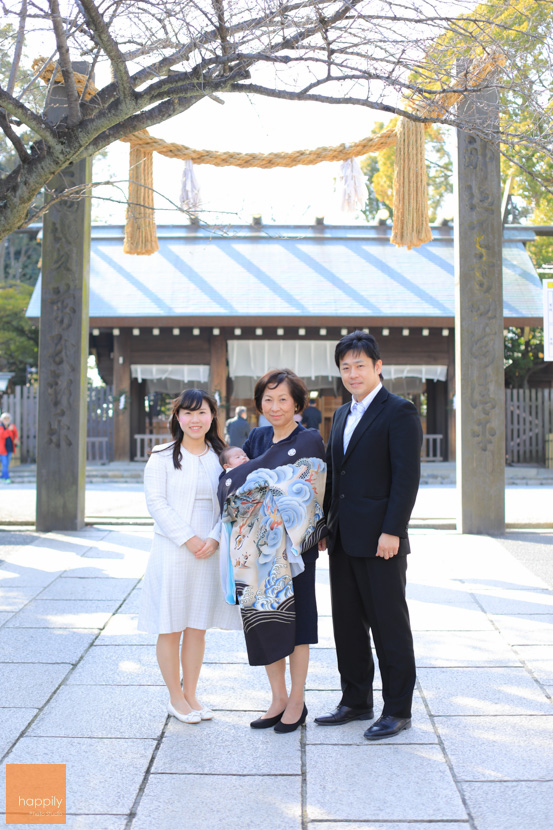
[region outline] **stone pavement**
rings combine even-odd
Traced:
[[[537,560],[525,566],[518,555],[535,547],[553,556],[553,534],[517,534],[516,540],[463,536],[447,531],[413,530],[413,553],[409,560],[409,593],[418,668],[412,729],[388,741],[370,744],[362,738],[366,722],[328,728],[316,726],[311,718],[332,708],[340,699],[330,620],[327,560],[322,556],[318,570],[320,643],[313,649],[306,694],[309,715],[307,725],[291,735],[252,731],[247,724],[268,705],[268,688],[263,669],[247,666],[241,633],[209,631],[200,699],[217,710],[215,720],[191,726],[166,717],[166,692],[156,664],[153,638],[135,632],[136,611],[151,532],[150,528],[94,526],[77,533],[0,532],[0,687],[0,753],[3,763],[62,763],[67,765],[68,828],[82,830],[195,830],[259,828],[278,830],[551,830],[553,811],[553,586],[540,578]]]
[[[143,483],[120,483],[105,481],[87,484],[86,490],[85,509],[87,523],[96,524],[104,522],[123,523],[152,523],[145,503]],[[505,493],[507,526],[511,528],[553,528],[553,485],[507,486]],[[455,528],[457,511],[457,491],[455,486],[439,484],[420,487],[412,518],[412,525],[419,527]],[[0,525],[35,525],[36,489],[33,483],[16,483],[10,486],[0,485]]]

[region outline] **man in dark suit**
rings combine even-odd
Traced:
[[[322,422],[322,414],[315,404],[314,399],[310,398],[307,406],[302,415],[302,425],[309,429],[313,428],[320,430],[320,426]]]
[[[235,414],[234,418],[227,420],[225,430],[225,437],[227,441],[231,446],[242,447],[249,435],[251,427],[247,420],[247,409],[243,406],[238,406],[235,410]]]
[[[336,725],[355,720],[373,719],[373,689],[374,665],[371,649],[371,631],[379,663],[384,704],[382,714],[363,734],[370,741],[394,736],[411,725],[411,705],[416,676],[411,628],[405,596],[407,556],[410,550],[407,529],[419,486],[422,428],[413,403],[388,392],[381,383],[382,363],[376,339],[365,332],[357,331],[342,338],[336,347],[335,358],[345,387],[352,395],[352,402],[339,408],[334,416],[327,452],[327,480],[325,504],[329,538],[318,544],[323,550],[328,540],[333,624],[342,691],[341,701],[332,713],[315,718],[319,725]]]

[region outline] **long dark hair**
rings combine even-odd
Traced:
[[[208,405],[213,416],[210,427],[204,437],[218,456],[226,446],[219,433],[217,414],[217,404],[215,399],[203,390],[193,388],[185,390],[176,398],[172,402],[172,412],[170,422],[170,429],[174,442],[171,447],[173,456],[173,463],[175,468],[180,470],[182,457],[181,446],[184,434],[178,420],[178,410],[185,409],[191,411],[199,410],[205,401]]]

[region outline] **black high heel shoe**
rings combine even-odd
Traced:
[[[259,718],[255,720],[250,723],[250,727],[256,729],[264,729],[268,728],[273,727],[279,723],[284,713],[284,709],[280,714],[269,718]]]
[[[305,722],[308,712],[306,705],[304,704],[303,710],[299,720],[294,723],[289,724],[279,721],[274,727],[274,731],[280,733],[289,733],[294,731],[301,725]]]

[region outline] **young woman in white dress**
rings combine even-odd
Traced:
[[[154,521],[154,540],[144,580],[138,624],[138,629],[158,634],[156,653],[161,673],[169,691],[168,713],[186,723],[196,723],[213,718],[213,712],[197,701],[196,690],[204,655],[206,628],[241,629],[239,609],[226,603],[221,589],[219,573],[219,542],[221,523],[217,497],[218,480],[221,472],[218,455],[225,446],[218,432],[216,401],[203,390],[188,389],[174,400],[170,426],[174,442],[155,447],[146,466],[144,481],[147,506]],[[182,666],[182,689],[180,679],[180,666]]]

